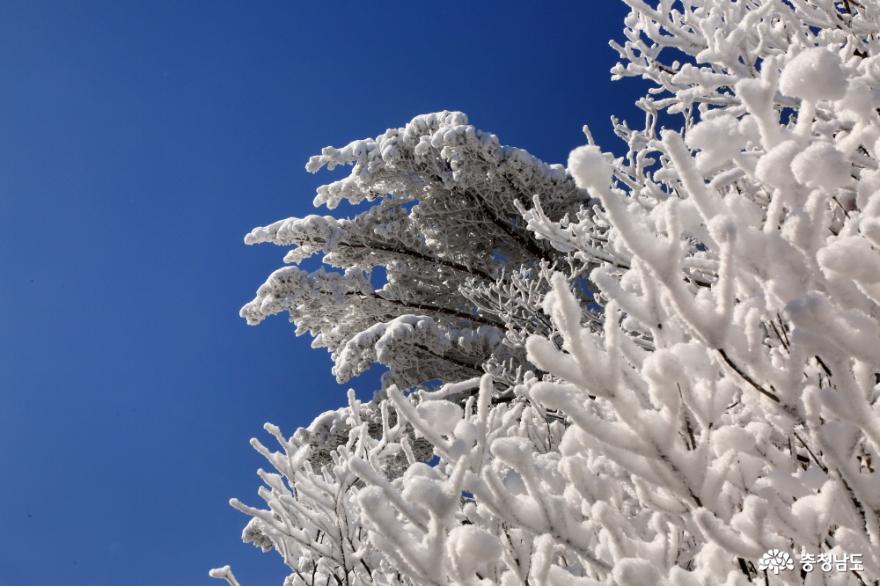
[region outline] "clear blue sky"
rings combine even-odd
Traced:
[[[310,212],[314,187],[331,175],[308,176],[303,163],[323,146],[377,134],[422,112],[463,109],[476,125],[551,162],[563,162],[569,150],[582,142],[580,126],[588,121],[601,142],[618,149],[607,119],[614,111],[641,123],[631,106],[640,86],[635,80],[611,84],[608,71],[615,58],[606,41],[621,30],[624,6],[611,0],[565,2],[508,2],[4,2],[0,10],[0,480],[0,586],[188,586],[213,583],[207,569],[231,562],[245,586],[279,584],[286,572],[279,558],[239,542],[245,518],[226,504],[232,495],[257,504],[255,469],[263,464],[247,443],[268,419],[288,431],[344,401],[345,389],[332,380],[328,355],[295,335],[283,317],[250,329],[236,314],[269,272],[280,265],[283,249],[244,247],[242,237],[252,226]],[[354,381],[361,395],[370,396],[376,377]]]

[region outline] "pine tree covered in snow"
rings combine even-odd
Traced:
[[[543,163],[469,126],[461,113],[421,115],[405,127],[340,149],[326,148],[307,168],[353,164],[351,176],[319,189],[316,204],[375,202],[349,221],[318,216],[287,220],[253,231],[247,240],[294,246],[289,262],[320,253],[334,270],[306,273],[293,266],[274,273],[242,313],[253,324],[280,310],[334,354],[336,376],[344,381],[376,362],[389,368],[384,389],[368,404],[349,394],[349,405],[286,437],[271,425],[280,452],[253,441],[277,472],[260,472],[265,510],[232,502],[251,517],[244,540],[280,554],[292,571],[286,585],[561,585],[876,584],[880,581],[880,16],[880,5],[866,0],[624,0],[631,8],[613,77],[638,76],[654,86],[637,105],[646,113],[643,130],[613,120],[626,152],[617,159],[590,142],[571,153],[567,170]],[[861,559],[838,571],[767,570],[758,558],[776,548],[795,557],[854,554]],[[374,290],[369,271],[383,266],[388,282]],[[211,574],[237,584],[228,567]]]

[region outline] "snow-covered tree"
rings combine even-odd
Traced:
[[[275,313],[287,311],[298,332],[314,335],[314,347],[326,347],[332,354],[336,378],[343,383],[377,362],[388,368],[384,383],[407,388],[432,380],[455,380],[482,374],[485,361],[520,365],[525,355],[513,345],[502,344],[507,327],[506,308],[474,303],[471,292],[502,287],[517,275],[560,262],[562,256],[550,246],[535,239],[515,205],[537,193],[549,194],[543,205],[547,215],[557,220],[577,211],[586,197],[561,165],[546,165],[523,150],[501,146],[496,136],[475,129],[461,112],[443,112],[416,117],[403,128],[391,129],[376,138],[355,141],[340,149],[328,147],[308,162],[307,169],[312,172],[343,165],[353,166],[349,176],[319,188],[314,203],[333,209],[341,202],[373,204],[348,220],[316,215],[282,220],[252,231],[245,240],[249,244],[269,242],[293,248],[284,259],[292,265],[274,272],[240,313],[252,325]],[[307,273],[296,265],[317,254],[329,268]]]
[[[281,269],[242,312],[251,322],[287,309],[296,325],[334,353],[336,375],[343,381],[376,361],[390,368],[385,389],[366,405],[349,395],[349,406],[322,416],[289,439],[269,425],[282,451],[255,444],[278,472],[263,473],[265,510],[232,503],[251,516],[244,540],[279,552],[293,571],[286,584],[610,586],[785,584],[867,585],[880,583],[880,56],[880,4],[862,0],[624,0],[631,8],[613,77],[638,76],[652,83],[638,106],[646,113],[643,130],[614,119],[614,131],[627,145],[621,157],[602,152],[591,140],[570,154],[566,173],[469,127],[461,114],[420,116],[406,127],[314,158],[308,168],[353,162],[350,177],[320,189],[316,204],[378,202],[354,220],[292,219],[253,232],[249,240],[297,245],[289,260],[324,252],[326,262],[346,273]],[[374,291],[369,270],[385,266],[388,282]],[[821,562],[846,555],[849,561],[826,571]],[[236,585],[228,567],[212,573]]]

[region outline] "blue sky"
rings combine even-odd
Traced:
[[[608,70],[616,59],[606,40],[619,35],[625,10],[621,2],[584,0],[564,3],[494,2],[5,2],[0,9],[0,460],[0,586],[211,585],[207,569],[231,562],[244,586],[279,584],[286,573],[280,559],[239,542],[245,518],[226,504],[231,495],[255,504],[260,458],[247,443],[268,420],[289,431],[344,401],[345,388],[334,383],[327,352],[312,349],[280,316],[257,328],[248,327],[236,314],[269,272],[280,265],[283,249],[244,247],[242,237],[251,227],[310,212],[314,188],[333,175],[310,176],[302,167],[323,146],[376,135],[423,112],[454,108],[468,113],[473,123],[551,162],[563,162],[569,150],[582,142],[581,125],[588,121],[599,141],[618,150],[607,118],[614,112],[641,123],[631,106],[640,89],[637,81],[610,83]],[[377,381],[369,375],[353,382],[361,395],[369,396]]]

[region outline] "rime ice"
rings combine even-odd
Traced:
[[[611,184],[612,169],[603,156],[598,147],[587,145],[576,148],[570,153],[568,161],[568,169],[579,188],[586,189],[590,187],[599,188],[604,188]]]
[[[637,105],[644,111],[644,126],[613,120],[622,156],[613,159],[591,143],[572,150],[566,167],[546,164],[474,127],[463,113],[441,112],[416,117],[401,128],[323,152],[309,161],[308,171],[351,165],[351,174],[318,189],[315,205],[372,202],[353,218],[314,216],[284,220],[253,230],[246,240],[292,247],[286,259],[293,264],[319,254],[334,270],[278,269],[241,311],[250,324],[282,311],[319,346],[331,351],[338,380],[348,380],[377,362],[389,368],[381,389],[369,403],[355,399],[288,437],[269,425],[276,449],[252,440],[273,471],[259,470],[261,507],[231,502],[251,518],[241,537],[264,551],[277,551],[292,572],[284,585],[409,586],[460,584],[471,586],[707,586],[764,583],[759,560],[767,550],[859,555],[863,564],[807,582],[852,586],[880,581],[880,171],[880,117],[880,7],[874,2],[707,0],[693,3],[630,1],[613,77],[640,77],[652,85]],[[774,584],[801,584],[799,572],[774,574]],[[372,270],[384,269],[388,281],[375,287]],[[211,574],[237,585],[228,567]]]
[[[779,79],[779,88],[783,95],[800,98],[808,101],[835,100],[842,98],[846,91],[847,79],[842,69],[840,57],[828,47],[816,47],[804,50],[786,64]]]

